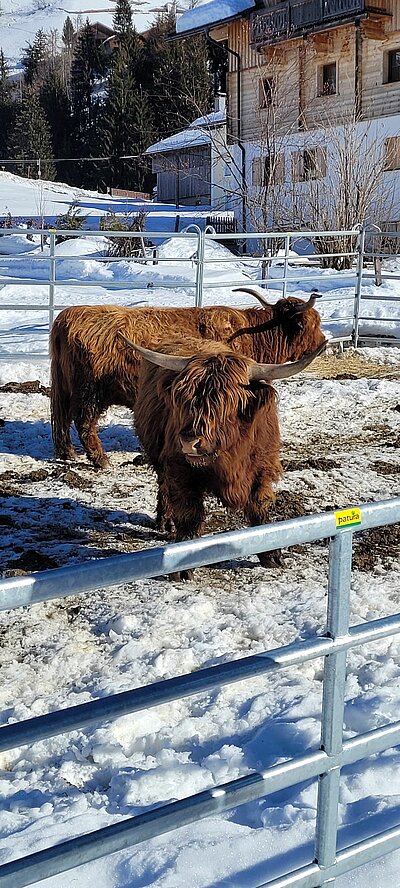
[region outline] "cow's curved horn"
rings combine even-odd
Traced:
[[[314,352],[303,356],[299,361],[282,364],[264,364],[255,362],[251,364],[249,372],[249,381],[267,381],[286,378],[295,375],[304,369],[317,357],[325,350],[327,343],[325,340]]]
[[[318,298],[322,298],[322,294],[318,293],[317,289],[311,292],[310,298],[305,302],[303,302],[295,306],[295,314],[299,314],[305,312],[314,306]]]
[[[118,335],[128,347],[132,348],[148,361],[160,367],[177,372],[184,370],[191,358],[191,356],[183,357],[151,350],[138,345],[126,337],[119,331]]]
[[[238,287],[232,288],[234,292],[244,292],[254,296],[260,302],[263,307],[267,308],[271,308],[271,304],[266,301],[260,294],[258,290],[254,287],[250,286],[246,286],[242,287]]]

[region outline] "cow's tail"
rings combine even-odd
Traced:
[[[73,371],[69,347],[56,321],[53,326],[50,338],[51,382],[51,420],[52,434],[56,456],[63,459],[73,458],[75,454],[70,435],[70,428],[72,420],[72,409],[71,404]]]

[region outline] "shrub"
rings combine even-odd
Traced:
[[[67,213],[58,216],[55,221],[55,229],[67,229],[72,231],[81,230],[85,228],[88,216],[81,215],[80,207],[74,203],[68,209]],[[69,239],[67,235],[58,235],[56,239],[57,244]]]
[[[128,231],[134,231],[143,232],[145,223],[146,216],[146,212],[139,212],[133,215],[126,214],[123,216],[118,216],[113,212],[109,212],[101,219],[99,227],[101,231],[105,231],[109,230],[119,232]],[[109,244],[107,254],[109,257],[133,257],[144,256],[146,243],[144,237],[122,237],[116,238],[108,237]]]

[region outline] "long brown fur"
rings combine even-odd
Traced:
[[[263,524],[267,519],[269,506],[275,497],[273,486],[281,476],[280,443],[276,392],[270,384],[249,383],[248,374],[250,361],[224,344],[186,337],[173,337],[156,345],[159,352],[193,356],[185,370],[175,374],[143,359],[139,376],[139,389],[135,407],[135,425],[139,437],[158,478],[157,524],[162,528],[165,518],[172,519],[176,529],[176,541],[191,538],[200,534],[205,514],[204,499],[206,494],[213,494],[227,507],[244,511],[246,521],[251,525]],[[181,440],[189,430],[201,443],[201,452],[207,454],[205,463],[197,465],[189,462],[182,451]],[[270,553],[262,553],[259,557],[262,564],[269,563]]]
[[[144,347],[157,344],[163,336],[173,333],[226,342],[232,337],[231,348],[258,361],[279,363],[296,360],[306,353],[313,351],[324,339],[320,326],[320,316],[313,307],[301,314],[296,314],[296,309],[302,301],[293,297],[264,308],[236,309],[224,306],[197,308],[123,308],[115,306],[74,306],[61,311],[53,325],[50,339],[51,361],[51,408],[53,439],[57,456],[66,460],[75,456],[70,437],[70,426],[74,421],[80,439],[89,459],[98,467],[105,467],[107,460],[97,433],[97,423],[101,414],[114,403],[134,408],[136,399],[140,358],[122,344],[117,335],[120,330],[128,337]],[[266,325],[262,332],[244,332],[248,327]]]

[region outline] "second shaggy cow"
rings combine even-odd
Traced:
[[[192,538],[200,534],[205,515],[204,499],[206,494],[214,494],[227,508],[243,510],[247,522],[252,526],[266,523],[270,504],[275,499],[274,486],[282,472],[280,457],[280,438],[275,391],[271,383],[275,379],[291,376],[303,369],[322,351],[325,345],[320,346],[314,353],[292,364],[268,364],[256,362],[242,354],[235,353],[228,345],[186,337],[160,342],[156,351],[136,347],[143,358],[135,410],[136,429],[149,459],[157,474],[158,486],[157,523],[160,528],[166,519],[173,522],[176,529],[176,541]],[[261,564],[269,565],[271,553],[260,553]],[[134,350],[135,344],[121,337]]]

